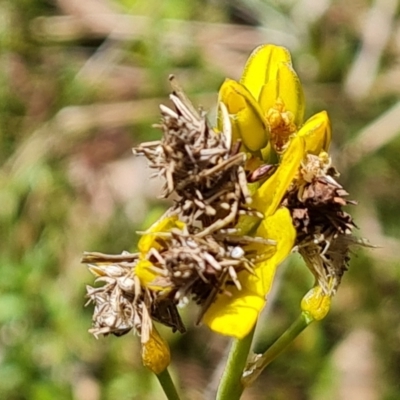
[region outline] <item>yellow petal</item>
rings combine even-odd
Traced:
[[[220,88],[219,95],[219,102],[224,103],[227,108],[229,114],[232,118],[232,136],[233,142],[241,139],[245,147],[252,152],[258,151],[267,145],[269,138],[269,130],[260,107],[248,90],[242,85],[236,81],[227,79]],[[219,122],[222,119],[220,115]]]
[[[163,240],[161,237],[156,235],[156,233],[165,232],[170,232],[172,228],[184,229],[185,225],[183,222],[179,221],[178,217],[176,215],[168,217],[163,217],[157,221],[146,231],[141,238],[138,243],[138,248],[141,253],[145,254],[149,252],[152,247],[158,250],[162,248],[162,244]]]
[[[157,278],[159,278],[159,274],[153,270],[153,264],[146,258],[151,249],[160,251],[166,247],[165,238],[157,233],[167,233],[171,231],[171,229],[176,228],[182,230],[185,228],[185,223],[179,220],[177,215],[167,217],[163,217],[154,223],[142,236],[138,243],[138,247],[140,254],[140,259],[135,267],[135,274],[139,279],[142,285],[153,290],[161,291],[162,290],[169,290],[169,287],[162,286]]]
[[[252,206],[261,212],[267,217],[273,214],[280,204],[284,195],[295,177],[298,170],[305,155],[305,143],[303,137],[297,136],[292,138],[290,143],[282,158],[281,163],[274,175],[261,185],[254,196]]]
[[[157,279],[160,275],[153,270],[153,265],[150,261],[145,259],[141,259],[135,266],[135,270],[134,271],[135,275],[139,278],[141,286],[143,286],[149,289],[157,291],[168,290],[169,288],[164,287],[158,284],[157,283]]]
[[[257,320],[258,316],[265,304],[265,297],[269,293],[274,277],[276,269],[281,262],[285,259],[290,252],[293,246],[296,233],[292,223],[289,211],[285,208],[281,208],[272,216],[263,221],[256,234],[276,241],[278,245],[265,247],[264,250],[270,252],[270,257],[255,266],[255,276],[246,271],[242,271],[237,275],[242,286],[242,290],[238,290],[235,285],[228,289],[232,295],[221,294],[206,312],[202,321],[214,331],[221,334],[235,337],[240,339],[247,335],[253,327]]]
[[[275,78],[265,84],[261,89],[259,100],[260,105],[262,110],[267,113],[269,109],[275,105],[278,98],[282,100],[285,106],[286,111],[290,111],[293,115],[293,121],[296,126],[300,126],[303,122],[305,107],[305,103],[304,94],[301,83],[291,64],[287,63],[280,63],[277,67],[277,73]]]
[[[330,121],[328,115],[326,111],[323,111],[308,119],[298,133],[298,136],[304,137],[306,144],[306,152],[316,155],[319,155],[321,151],[328,151],[331,140],[331,130]]]
[[[330,309],[331,300],[330,296],[324,293],[322,287],[316,286],[309,291],[303,298],[301,302],[301,308],[303,312],[307,315],[310,320],[314,320],[318,321],[323,319],[328,313]]]
[[[142,359],[143,365],[150,369],[153,373],[158,374],[162,372],[167,368],[170,363],[170,352],[168,344],[159,334],[153,325],[153,328],[150,334],[150,337],[148,341],[142,344]]]
[[[279,65],[283,62],[291,65],[291,57],[289,52],[286,48],[269,44],[270,45],[262,45],[256,48],[249,57],[244,69],[242,77],[240,81],[250,92],[258,102],[260,94],[263,85],[272,80],[276,80]]]

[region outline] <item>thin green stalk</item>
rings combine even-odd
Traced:
[[[255,328],[255,326],[250,333],[244,338],[240,340],[236,339],[233,343],[229,354],[225,369],[220,382],[216,398],[216,400],[239,400],[244,389],[241,379],[247,360],[253,339]]]
[[[168,400],[180,400],[180,398],[173,382],[169,373],[168,369],[165,369],[164,371],[159,374],[155,374],[158,379],[161,385]]]
[[[295,338],[312,322],[315,320],[308,315],[309,314],[303,312],[296,320],[262,355],[253,362],[248,365],[242,379],[242,384],[245,388],[254,382],[264,369],[268,365],[290,345]]]

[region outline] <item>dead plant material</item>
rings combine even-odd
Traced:
[[[335,179],[339,174],[331,165],[331,161],[326,152],[317,156],[309,154],[300,169],[298,178],[292,185],[282,204],[290,209],[294,225],[297,231],[297,237],[296,242],[298,250],[319,284],[328,295],[334,294],[340,283],[342,275],[346,271],[350,257],[350,246],[355,245],[369,246],[367,242],[354,236],[353,231],[356,226],[351,216],[343,210],[344,206],[357,204],[347,199],[348,194]]]

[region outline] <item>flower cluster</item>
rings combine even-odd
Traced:
[[[138,254],[124,253],[112,256],[98,253],[85,253],[83,260],[103,286],[87,288],[89,301],[95,304],[92,333],[121,335],[132,329],[141,335],[144,363],[154,371],[161,371],[169,362],[167,347],[156,331],[152,321],[156,321],[184,333],[185,328],[179,315],[179,308],[194,300],[199,306],[198,321],[207,325],[215,332],[239,338],[246,336],[254,326],[265,304],[277,267],[296,248],[316,278],[315,288],[303,299],[302,308],[319,320],[327,313],[331,296],[335,293],[349,258],[349,246],[358,242],[351,233],[354,227],[353,219],[341,209],[350,202],[346,199],[347,193],[335,180],[338,174],[332,165],[328,152],[331,137],[330,122],[325,110],[303,122],[305,103],[301,84],[293,69],[289,52],[284,48],[272,45],[263,45],[254,50],[246,65],[240,82],[227,79],[219,91],[217,128],[211,127],[203,111],[195,109],[179,87],[174,78],[170,78],[174,92],[170,97],[173,104],[173,109],[161,105],[161,122],[158,126],[164,134],[160,141],[140,144],[133,152],[145,156],[156,174],[165,178],[163,197],[175,195],[174,204],[161,219],[143,233],[138,245]]]

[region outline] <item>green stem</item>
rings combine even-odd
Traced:
[[[180,400],[180,398],[168,371],[168,369],[165,369],[164,371],[159,374],[155,374],[158,379],[161,385],[168,400]]]
[[[259,357],[253,362],[248,365],[242,379],[242,383],[245,388],[254,382],[264,369],[269,364],[288,347],[288,345],[310,324],[315,320],[306,313],[304,311],[289,328],[268,348],[266,352]]]
[[[216,400],[239,400],[244,389],[244,387],[241,382],[241,378],[245,367],[254,335],[255,326],[250,333],[244,338],[240,340],[236,339],[234,341],[231,348],[223,375],[222,375],[217,394]]]

